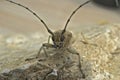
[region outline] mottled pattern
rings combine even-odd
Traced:
[[[103,25],[92,29],[92,33],[91,31],[83,33],[83,35],[79,34],[81,33],[75,35],[77,36],[75,43],[72,46],[79,52],[81,57],[82,69],[86,76],[86,78],[84,79],[81,78],[81,74],[78,70],[78,64],[77,57],[76,55],[68,54],[70,53],[63,50],[60,51],[55,49],[48,49],[47,52],[48,50],[50,57],[46,59],[43,53],[40,54],[40,58],[25,62],[25,59],[31,57],[35,57],[36,54],[37,56],[37,50],[38,52],[41,42],[48,39],[47,38],[45,39],[43,35],[39,34],[32,34],[28,37],[24,35],[18,35],[18,34],[7,36],[1,35],[0,44],[0,52],[1,50],[0,57],[0,71],[5,74],[0,74],[0,80],[44,80],[42,79],[50,80],[57,79],[61,80],[108,80],[119,80],[120,78],[120,62],[119,58],[120,56],[120,25],[118,24],[111,24],[107,25]],[[69,61],[65,66],[64,68],[60,68],[68,59]],[[55,76],[55,75],[57,71],[57,76]]]

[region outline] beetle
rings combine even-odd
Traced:
[[[10,0],[5,0],[11,3],[15,4],[24,8],[34,15],[36,17],[37,17],[47,30],[50,35],[48,39],[48,43],[43,43],[43,44],[39,50],[37,55],[36,58],[38,58],[41,52],[41,50],[44,50],[44,52],[47,58],[48,57],[49,57],[46,51],[46,48],[52,48],[62,50],[66,50],[71,53],[74,54],[78,55],[79,68],[81,73],[83,77],[84,78],[85,78],[85,74],[83,72],[81,68],[80,55],[77,51],[72,48],[71,45],[72,36],[73,36],[71,32],[66,30],[67,26],[71,19],[74,14],[82,7],[90,2],[91,2],[91,0],[87,1],[76,8],[68,18],[66,22],[65,26],[63,30],[58,30],[54,32],[51,30],[49,28],[45,22],[43,21],[45,20],[43,20],[33,11],[29,8],[21,4]],[[52,39],[53,43],[54,44],[49,43],[50,39]]]

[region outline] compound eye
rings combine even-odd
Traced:
[[[63,42],[65,38],[62,34],[60,41],[61,40]]]

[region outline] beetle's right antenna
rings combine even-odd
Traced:
[[[33,11],[27,7],[21,4],[10,0],[5,0],[11,3],[15,4],[24,8],[30,12],[41,21],[46,28],[48,32],[52,35],[54,35],[52,31],[51,31],[43,20]]]
[[[82,7],[90,2],[92,0],[89,0],[87,1],[76,8],[69,17],[68,19],[62,32],[62,35],[65,33],[67,26],[71,19],[74,14]]]

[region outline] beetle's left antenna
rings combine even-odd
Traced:
[[[48,32],[52,35],[54,35],[52,31],[51,31],[43,20],[33,11],[27,7],[21,4],[10,0],[5,0],[11,3],[15,4],[24,8],[30,12],[41,21],[46,28]]]

